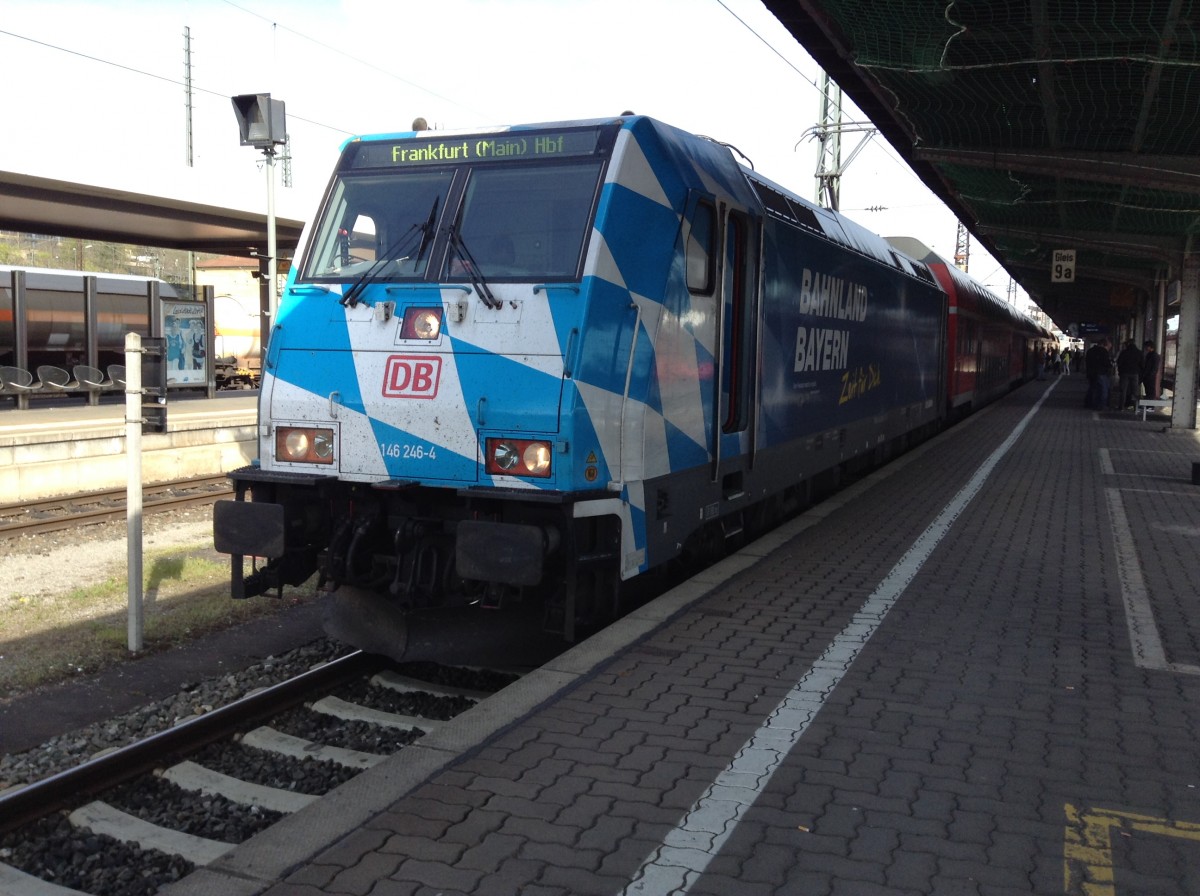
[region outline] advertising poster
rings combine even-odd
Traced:
[[[163,302],[164,335],[166,342],[167,386],[205,385],[207,381],[206,365],[208,351],[205,320],[206,309],[203,303],[173,302]]]

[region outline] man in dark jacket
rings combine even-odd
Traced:
[[[1142,355],[1133,340],[1128,340],[1117,357],[1117,370],[1119,382],[1118,406],[1123,409],[1132,409],[1135,405],[1138,398],[1138,388],[1141,376],[1142,366]]]
[[[1107,407],[1109,393],[1111,370],[1111,357],[1108,347],[1112,343],[1107,337],[1097,342],[1085,354],[1085,370],[1088,381],[1088,389],[1085,406],[1092,409],[1100,410]]]

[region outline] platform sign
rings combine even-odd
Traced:
[[[206,366],[208,353],[207,348],[206,306],[202,303],[163,301],[163,335],[166,341],[167,385],[172,386],[204,386],[208,380]]]
[[[1053,253],[1053,258],[1051,276],[1051,282],[1075,282],[1076,249],[1055,249]]]

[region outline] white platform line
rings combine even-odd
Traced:
[[[1119,580],[1134,661],[1139,667],[1183,674],[1200,674],[1200,666],[1168,662],[1150,601],[1135,543],[1120,490],[1108,487],[1105,492],[1116,550]]]
[[[848,624],[742,748],[633,877],[623,894],[685,895],[698,880],[787,756],[896,602],[946,534],[1026,428],[1058,383],[1052,384],[999,447],[984,462],[960,492],[945,507],[884,578]]]

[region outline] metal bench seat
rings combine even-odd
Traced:
[[[77,390],[80,386],[79,382],[72,379],[71,375],[67,371],[55,366],[47,365],[42,365],[37,368],[38,380],[47,391],[65,392]]]
[[[86,390],[98,392],[113,389],[116,385],[111,378],[107,377],[103,371],[87,365],[76,365],[73,370],[74,376],[80,387]]]
[[[1170,408],[1173,404],[1173,399],[1143,399],[1138,400],[1135,411],[1135,413],[1140,413],[1144,422],[1147,418],[1147,414],[1150,409],[1161,409]]]
[[[24,394],[42,389],[43,385],[40,381],[35,382],[32,374],[28,371],[21,368],[3,365],[0,369],[0,394],[13,395]]]

